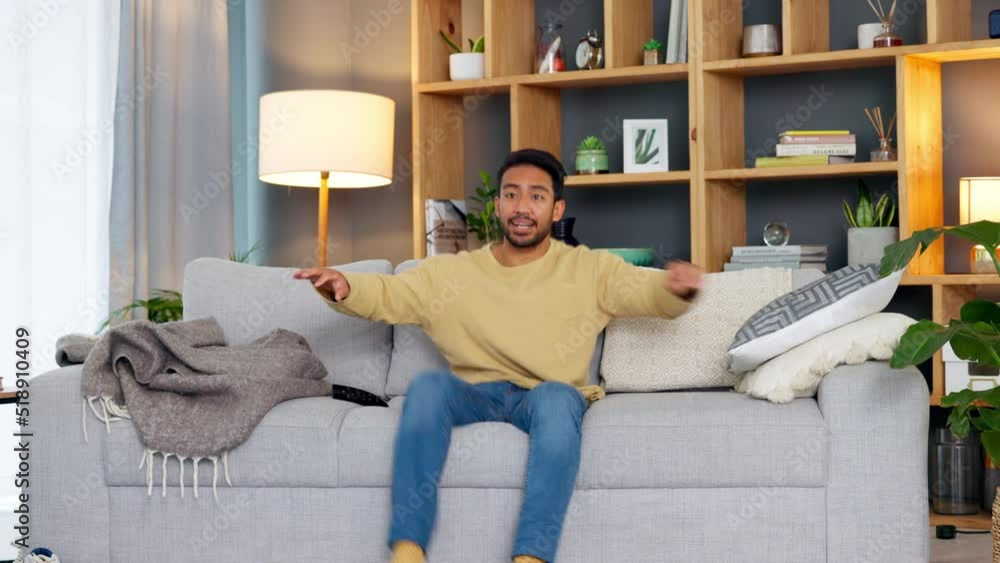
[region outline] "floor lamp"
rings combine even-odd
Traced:
[[[327,266],[328,189],[333,188],[362,188],[383,186],[392,183],[392,167],[395,102],[389,98],[367,93],[339,90],[294,90],[270,93],[260,97],[258,151],[259,179],[266,183],[289,186],[319,188],[319,205],[316,256],[319,268]]]

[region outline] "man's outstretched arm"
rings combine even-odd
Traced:
[[[296,271],[292,276],[297,279],[309,280],[317,292],[331,308],[344,314],[392,324],[422,324],[424,317],[424,307],[431,282],[426,268],[421,265],[397,275],[351,272],[343,272],[328,268],[311,268]]]
[[[646,316],[665,318],[675,318],[685,313],[702,285],[702,269],[685,262],[670,262],[663,271],[633,266],[617,256],[607,252],[601,252],[598,262],[598,300],[600,308],[611,317]]]

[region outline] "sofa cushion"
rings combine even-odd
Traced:
[[[356,404],[324,397],[311,397],[282,402],[268,412],[245,442],[228,453],[229,471],[233,487],[338,487],[338,432],[346,415],[355,410],[387,410],[383,407],[360,407]],[[138,469],[144,447],[132,421],[111,422],[111,433],[105,435],[104,461],[106,481],[109,486],[146,487],[146,469]],[[199,462],[199,495],[211,493],[213,466],[209,459]],[[171,491],[168,487],[180,487],[178,459],[172,455],[167,461],[167,477],[168,495],[179,496],[179,491]],[[157,453],[153,466],[154,494],[161,495],[162,473],[162,457]],[[190,496],[193,480],[191,459],[185,461],[185,494]],[[88,420],[89,432],[105,432],[103,426],[92,417]],[[216,487],[226,487],[221,462]]]
[[[731,392],[700,392],[611,395],[592,404],[583,421],[583,440],[577,489],[709,487],[821,487],[826,485],[828,431],[814,399],[798,399],[786,405],[776,405]],[[455,429],[441,482],[443,487],[522,487],[529,448],[527,435],[507,423],[478,423]],[[345,416],[338,445],[338,461],[341,484],[346,487],[390,487],[394,437],[405,397],[393,398],[388,409],[354,409]]]
[[[581,467],[577,487],[585,489],[618,488],[746,487],[823,487],[827,483],[828,431],[815,399],[798,399],[784,405],[773,404],[730,391],[695,391],[639,394],[613,394],[593,404],[584,417]]]
[[[185,269],[184,286],[184,319],[215,317],[222,327],[228,342],[232,344],[246,343],[266,334],[276,328],[283,328],[301,334],[329,371],[326,381],[356,387],[384,397],[392,344],[392,326],[340,314],[326,306],[307,281],[292,279],[295,268],[260,267],[214,258],[200,258],[189,263]],[[391,264],[384,260],[369,260],[334,267],[340,270],[354,272],[391,273]]]
[[[449,364],[422,328],[416,325],[408,325],[400,324],[393,327],[393,346],[386,387],[386,397],[405,396],[410,383],[417,375],[430,371],[446,370],[450,368]],[[589,369],[588,383],[594,385],[600,384],[599,370],[601,363],[605,334],[603,330],[598,336]],[[414,267],[421,261],[413,259],[400,263],[395,270],[396,275]]]
[[[738,381],[738,376],[728,370],[726,352],[738,330],[758,309],[792,289],[791,270],[783,268],[757,268],[748,270],[707,274],[698,298],[685,314],[673,320],[653,317],[626,317],[613,319],[607,326],[607,336],[600,369],[608,392],[635,392],[732,387]]]
[[[729,368],[736,373],[743,373],[756,368],[765,362],[820,335],[880,311],[888,305],[899,284],[903,270],[899,270],[882,278],[877,264],[858,264],[845,267],[801,288],[783,295],[765,306],[747,320],[737,333],[728,351]]]

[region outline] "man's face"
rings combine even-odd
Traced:
[[[497,214],[504,237],[514,246],[520,248],[530,248],[542,243],[551,231],[552,223],[561,219],[565,208],[565,201],[555,201],[551,177],[543,170],[531,165],[520,165],[509,168],[503,175],[496,205]]]

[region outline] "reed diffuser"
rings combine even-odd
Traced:
[[[892,147],[891,138],[892,132],[896,119],[895,113],[889,122],[888,127],[885,127],[882,115],[881,108],[877,106],[873,109],[865,108],[865,112],[877,135],[879,140],[879,147],[871,151],[871,161],[897,161],[897,151]]]
[[[896,32],[894,24],[894,17],[897,4],[897,0],[893,0],[890,8],[887,13],[883,7],[881,0],[867,0],[869,5],[879,19],[882,25],[882,32],[874,38],[873,46],[877,48],[892,47],[903,45],[903,40],[901,35]]]

